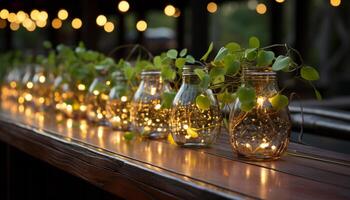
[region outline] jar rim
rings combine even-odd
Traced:
[[[147,75],[160,75],[161,73],[161,71],[157,70],[143,70],[141,73],[142,76]]]

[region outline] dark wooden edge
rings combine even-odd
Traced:
[[[189,199],[228,199],[255,198],[244,194],[236,193],[208,185],[186,177],[186,182],[182,176],[160,169],[152,169],[144,164],[116,155],[111,155],[105,152],[101,149],[94,148],[57,137],[49,133],[21,124],[4,120],[0,118],[0,140],[1,140],[35,157],[69,173],[81,178],[102,189],[118,196],[129,199]]]

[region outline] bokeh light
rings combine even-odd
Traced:
[[[145,31],[147,28],[147,22],[143,20],[139,20],[136,24],[136,29],[141,32]]]
[[[9,14],[9,11],[6,9],[2,9],[0,12],[0,18],[3,19],[7,19]]]
[[[114,29],[114,24],[111,22],[106,22],[104,25],[104,30],[109,33],[113,31]]]
[[[60,19],[56,18],[52,20],[51,25],[54,29],[58,29],[61,28],[62,24],[62,21]]]
[[[7,24],[7,21],[3,19],[0,19],[0,29],[2,29],[6,28]]]
[[[30,15],[31,19],[36,20],[38,20],[40,13],[37,9],[35,9],[31,11]]]
[[[331,6],[336,7],[340,6],[341,2],[341,0],[330,0],[330,2]]]
[[[71,24],[72,24],[73,29],[78,29],[82,27],[82,20],[78,18],[75,18],[73,19]]]
[[[62,9],[58,11],[58,18],[61,20],[66,20],[67,19],[69,15],[67,10],[63,9]]]
[[[96,19],[96,24],[99,26],[104,26],[106,24],[107,20],[106,16],[102,15],[99,15]]]
[[[18,30],[20,26],[19,25],[18,23],[12,22],[10,24],[10,28],[13,32],[14,31]]]
[[[164,14],[168,16],[173,16],[175,14],[176,10],[176,8],[172,5],[167,5],[164,9]]]
[[[118,4],[118,10],[121,12],[127,12],[130,8],[130,6],[128,2],[123,0],[122,2],[121,0]]]
[[[218,7],[216,3],[214,2],[209,2],[207,5],[207,11],[211,13],[215,13],[217,11]]]
[[[263,3],[259,3],[256,7],[256,12],[259,14],[265,14],[267,10],[267,8],[265,4]]]

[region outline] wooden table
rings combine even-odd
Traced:
[[[252,162],[237,160],[232,153],[227,134],[222,133],[213,147],[206,149],[191,149],[181,148],[163,141],[151,141],[138,138],[131,141],[124,140],[122,132],[112,131],[106,127],[98,127],[84,121],[65,119],[51,112],[44,114],[36,113],[31,109],[3,103],[0,113],[0,140],[52,165],[87,181],[106,191],[127,199],[239,199],[243,198],[264,199],[350,199],[350,156],[307,146],[291,143],[287,153],[280,160],[272,162]]]

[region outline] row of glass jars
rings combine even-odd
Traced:
[[[163,81],[159,71],[145,71],[141,73],[142,78],[141,82],[133,97],[121,94],[120,90],[126,87],[126,82],[121,73],[117,73],[114,80],[116,85],[110,89],[111,81],[106,79],[106,74],[102,74],[93,81],[89,88],[82,82],[73,86],[68,83],[62,83],[61,77],[57,77],[51,86],[49,82],[53,77],[38,69],[32,78],[26,72],[22,81],[23,88],[10,91],[21,91],[21,94],[17,94],[19,103],[31,103],[42,108],[54,104],[57,110],[64,113],[69,117],[86,117],[91,121],[104,125],[109,125],[118,130],[127,130],[132,129],[138,132],[143,137],[153,139],[167,138],[169,132],[177,144],[183,146],[208,146],[213,143],[221,128],[221,113],[218,102],[210,89],[204,90],[199,87],[200,80],[194,72],[195,68],[200,66],[185,66],[183,72],[183,80],[182,85],[176,95],[171,109],[163,108],[161,104],[162,93],[171,91],[169,84]],[[239,99],[237,100],[230,115],[230,128],[231,142],[234,152],[239,156],[246,158],[257,160],[274,159],[279,157],[285,150],[287,146],[291,127],[287,109],[275,111],[268,99],[278,92],[274,73],[270,71],[266,72],[247,70],[245,79],[257,90],[257,106],[250,112],[241,111]],[[210,109],[203,110],[198,108],[196,104],[196,97],[201,94],[207,96],[210,101]],[[13,81],[9,83],[9,88],[15,85]]]

